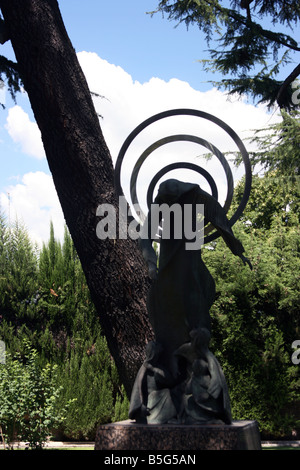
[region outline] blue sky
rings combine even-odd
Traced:
[[[83,10],[81,0],[61,0],[60,7],[66,27],[76,51],[95,51],[104,59],[123,68],[136,80],[144,83],[154,76],[168,80],[175,77],[188,82],[197,89],[204,88],[202,81],[206,80],[197,61],[201,54],[201,34],[195,27],[188,30],[183,24],[175,29],[175,24],[163,19],[160,12],[152,16],[146,13],[156,10],[158,0],[137,0],[108,2],[93,0],[88,0]],[[203,43],[205,50],[207,45]]]
[[[196,27],[187,29],[183,23],[175,29],[175,23],[162,18],[160,13],[152,16],[145,13],[155,9],[159,0],[117,0],[113,2],[89,0],[60,0],[59,5],[70,38],[77,53],[91,90],[105,96],[105,100],[95,100],[95,107],[102,116],[101,125],[114,161],[122,143],[132,129],[144,119],[159,111],[177,107],[194,107],[216,115],[231,125],[242,138],[246,138],[246,131],[258,126],[264,126],[277,119],[276,113],[269,115],[264,107],[234,98],[229,101],[224,93],[218,91],[208,82],[219,77],[204,73],[199,59],[208,58],[206,51],[207,46],[202,33]],[[39,134],[26,93],[19,94],[15,104],[5,92],[5,110],[0,110],[0,207],[10,219],[17,217],[24,222],[33,238],[39,242],[47,238],[49,231],[49,220],[53,221],[57,235],[61,236],[63,232],[63,219],[52,183]],[[0,54],[13,58],[11,46],[7,44],[0,47]],[[216,138],[217,145],[224,146],[227,139],[219,140],[213,131],[211,139]],[[139,143],[141,148],[146,144],[146,140]],[[194,124],[187,124],[189,130]],[[166,132],[171,132],[167,125]]]

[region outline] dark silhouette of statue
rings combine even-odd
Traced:
[[[159,229],[153,225],[153,214],[151,208],[141,231],[140,244],[152,281],[147,304],[149,316],[155,335],[155,341],[147,345],[145,361],[136,378],[131,398],[129,417],[143,423],[182,423],[186,424],[231,423],[230,405],[226,381],[218,361],[209,350],[211,327],[209,311],[214,301],[215,293],[215,282],[202,260],[201,249],[186,249],[191,240],[185,237],[184,226],[180,232],[182,236],[178,237],[178,220],[169,218],[168,237],[163,236],[165,228],[163,221],[158,260],[153,245],[153,234]],[[182,209],[182,215],[189,204],[192,211],[193,232],[197,238],[197,219],[202,215],[197,213],[199,204],[204,206],[204,225],[210,222],[220,234],[234,255],[239,256],[245,264],[250,262],[243,255],[244,249],[240,241],[235,238],[224,210],[217,200],[197,185],[170,179],[161,184],[153,208],[166,204],[170,207],[177,203]]]

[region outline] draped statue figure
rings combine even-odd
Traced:
[[[149,213],[141,231],[140,246],[149,269],[149,274],[152,280],[147,303],[148,312],[155,336],[155,340],[147,345],[145,361],[137,375],[131,397],[129,417],[141,423],[157,424],[170,423],[197,424],[218,423],[231,424],[230,402],[225,378],[219,363],[209,349],[211,330],[210,311],[215,295],[215,283],[201,256],[201,249],[188,249],[186,244],[192,241],[186,238],[184,230],[180,230],[181,237],[176,236],[176,221],[170,218],[167,238],[162,235],[166,228],[163,222],[158,257],[153,247],[153,236],[159,228],[153,225],[153,214],[150,207]],[[189,205],[195,237],[199,235],[197,231],[197,208],[202,204],[204,209],[204,224],[210,223],[218,231],[233,254],[240,257],[243,262],[251,265],[248,259],[243,255],[244,249],[239,240],[235,238],[224,210],[217,200],[197,185],[170,179],[160,184],[154,203],[155,208],[167,203],[170,208],[176,203],[184,211]]]

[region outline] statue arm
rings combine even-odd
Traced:
[[[248,258],[245,257],[243,253],[245,252],[244,248],[242,244],[234,235],[229,225],[228,226],[228,227],[224,229],[223,224],[220,226],[212,224],[215,226],[215,227],[219,232],[224,240],[226,244],[230,249],[234,255],[239,256],[245,265],[248,264],[251,270],[253,268],[252,267],[251,263]]]
[[[204,213],[205,219],[209,221],[216,229],[218,231],[233,254],[240,257],[244,264],[248,264],[252,270],[252,266],[250,262],[243,254],[245,250],[242,244],[235,236],[230,226],[225,212],[223,208],[215,198],[200,189],[198,197],[198,202],[204,205]]]

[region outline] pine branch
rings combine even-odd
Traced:
[[[5,75],[8,87],[8,91],[10,92],[11,96],[14,101],[16,100],[16,94],[21,91],[22,79],[18,68],[18,64],[10,60],[5,57],[0,55],[0,80],[2,80],[2,75]]]
[[[9,40],[9,36],[7,28],[5,23],[3,19],[0,18],[0,43],[3,44]]]
[[[284,81],[280,87],[276,99],[277,103],[281,108],[284,103],[284,99],[283,98],[288,88],[292,83],[300,74],[300,62]]]

